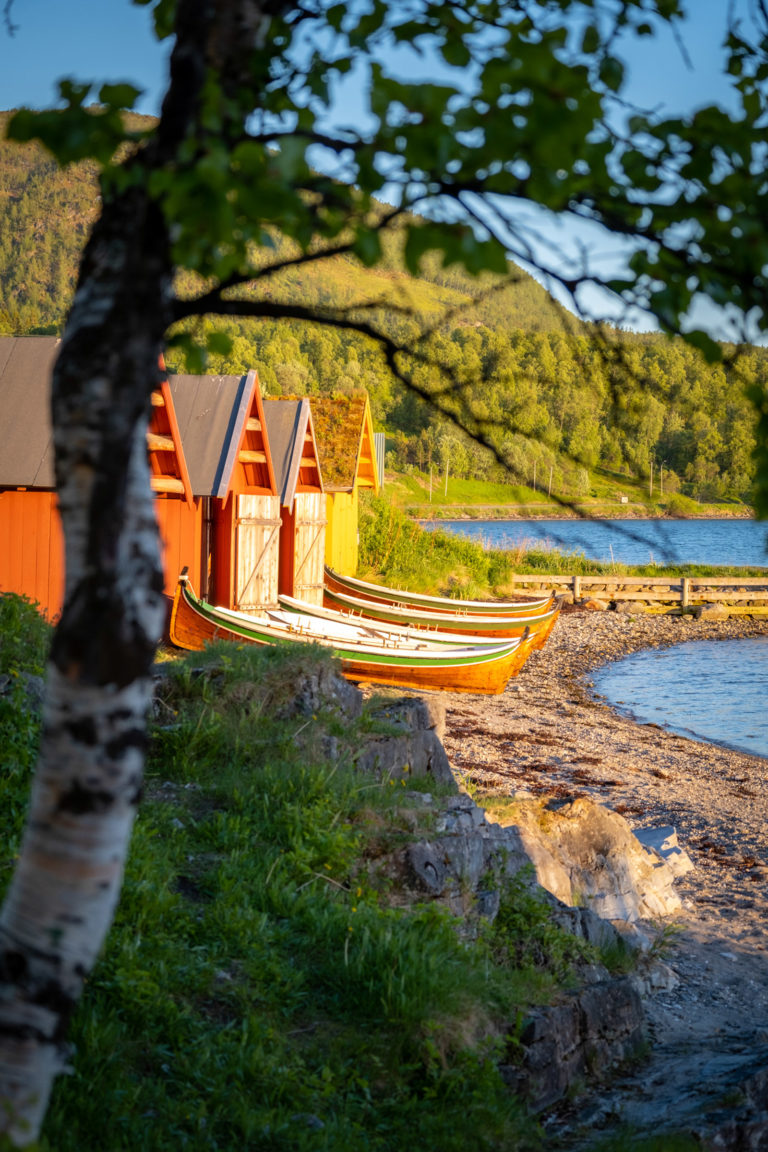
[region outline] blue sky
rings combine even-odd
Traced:
[[[133,6],[128,0],[13,0],[12,17],[17,29],[13,38],[3,32],[0,42],[0,109],[23,105],[39,107],[50,103],[56,95],[55,81],[63,76],[97,80],[131,79],[148,92],[140,110],[147,112],[156,111],[166,72],[167,46],[158,45],[152,35],[149,8]],[[660,105],[679,112],[712,99],[722,88],[718,83],[722,59],[719,45],[728,5],[725,0],[688,0],[692,14],[685,23],[683,39],[693,67],[689,69],[672,37],[638,43],[628,55],[632,98],[650,106]]]
[[[43,107],[53,103],[57,94],[56,79],[69,76],[82,80],[130,80],[149,93],[139,109],[145,112],[157,111],[166,72],[167,46],[159,45],[153,37],[149,9],[132,5],[128,0],[13,0],[12,18],[16,28],[15,34],[0,33],[0,110],[22,106]]]
[[[159,45],[152,35],[150,9],[133,5],[127,0],[13,0],[12,17],[16,30],[12,37],[0,29],[0,110],[21,106],[43,107],[56,101],[56,81],[64,76],[96,82],[130,80],[146,92],[137,109],[147,113],[158,112],[166,77],[169,42]],[[689,15],[682,32],[687,60],[669,31],[660,39],[645,39],[627,47],[625,53],[629,76],[628,97],[640,106],[678,114],[725,96],[721,43],[728,5],[727,0],[688,0]],[[566,247],[576,234],[571,226],[556,228],[548,221],[538,221],[538,227],[548,228],[551,240]],[[593,245],[612,261],[617,250],[614,242],[600,238]],[[715,319],[705,323],[718,335]],[[737,7],[745,8],[750,0],[736,0]]]

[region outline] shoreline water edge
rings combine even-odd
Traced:
[[[726,510],[721,507],[715,513],[710,507],[698,513],[691,512],[684,515],[653,514],[643,505],[628,505],[568,508],[549,505],[489,505],[458,504],[454,505],[408,505],[408,514],[420,523],[427,523],[435,521],[467,521],[490,522],[509,520],[633,520],[662,521],[666,523],[691,520],[755,520],[754,509],[744,505],[734,506],[732,510]]]
[[[618,712],[595,692],[593,678],[599,668],[635,652],[693,640],[714,641],[768,635],[768,620],[743,617],[704,622],[685,617],[593,612],[574,606],[563,613],[543,650],[534,653],[500,698],[446,696],[446,750],[456,775],[497,820],[494,805],[521,794],[563,804],[584,794],[624,816],[632,829],[672,826],[695,868],[675,882],[683,906],[672,922],[648,925],[649,937],[662,939],[670,978],[645,999],[651,1039],[647,1061],[581,1102],[574,1100],[550,1120],[569,1148],[585,1147],[576,1138],[580,1123],[590,1127],[599,1116],[601,1133],[613,1123],[634,1124],[640,1132],[684,1125],[680,1100],[690,1101],[694,1113],[718,1076],[713,1070],[730,1061],[735,1069],[768,1038],[768,759],[691,738]]]

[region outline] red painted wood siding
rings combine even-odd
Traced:
[[[14,592],[35,601],[49,620],[53,621],[60,613],[64,595],[64,551],[63,536],[55,493],[46,491],[6,491],[0,492],[0,592]]]
[[[180,572],[185,565],[189,571],[189,578],[196,593],[205,587],[202,550],[202,500],[196,500],[191,508],[182,499],[157,497],[155,505],[162,545],[162,559],[165,581],[164,588],[166,595],[173,596]]]

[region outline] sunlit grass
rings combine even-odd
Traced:
[[[399,818],[397,782],[358,776],[352,758],[364,730],[377,727],[370,714],[353,723],[317,702],[307,715],[306,692],[331,671],[327,653],[223,645],[164,665],[143,802],[138,815],[122,896],[103,958],[90,979],[73,1024],[74,1073],[58,1082],[40,1148],[51,1152],[243,1148],[391,1152],[412,1146],[459,1152],[472,1149],[522,1150],[541,1147],[537,1127],[505,1087],[495,1064],[507,1032],[527,1006],[555,996],[564,961],[562,934],[543,923],[541,909],[511,890],[497,934],[470,946],[460,940],[453,917],[440,906],[389,907],[389,882],[376,860],[412,835]],[[23,822],[22,798],[30,777],[25,765],[13,801],[1,809],[6,872]],[[521,945],[527,937],[540,941],[535,955]]]

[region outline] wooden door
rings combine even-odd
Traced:
[[[323,601],[323,583],[325,554],[326,500],[324,493],[298,493],[295,498],[295,556],[293,586],[293,597],[321,607]]]
[[[234,609],[246,612],[256,612],[277,606],[280,518],[278,497],[269,495],[241,495],[237,498],[237,513],[235,525]]]

